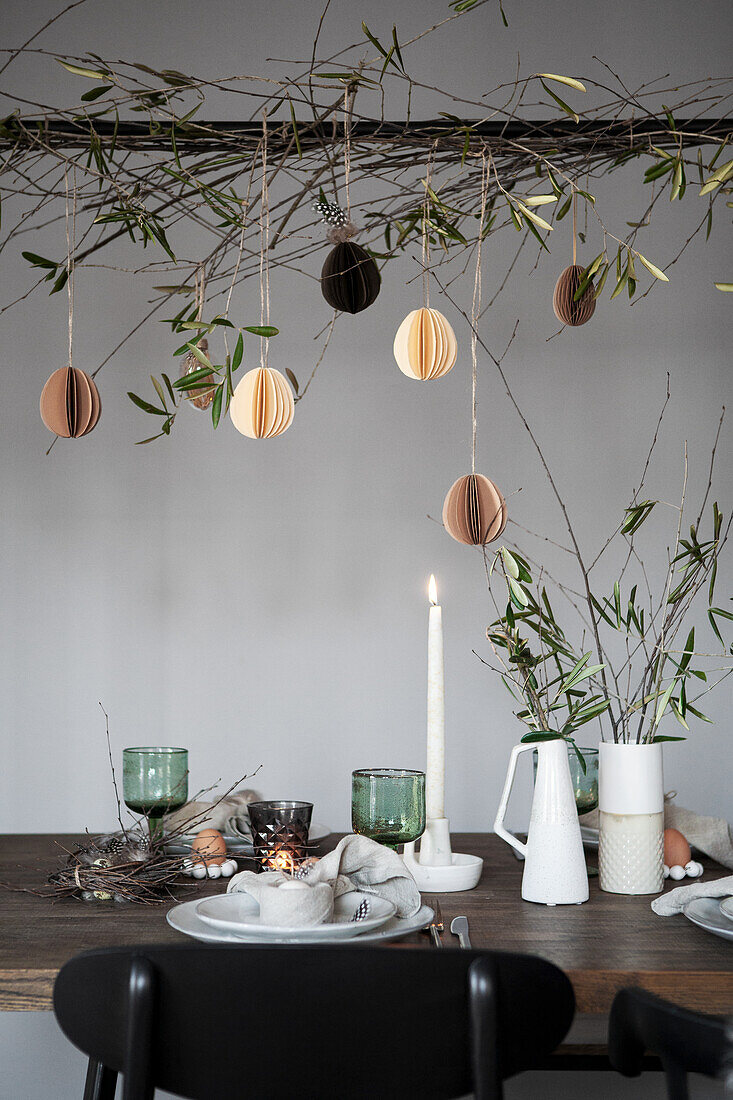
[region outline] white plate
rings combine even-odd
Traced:
[[[719,901],[719,910],[729,921],[733,921],[733,897],[728,897]]]
[[[352,891],[335,899],[333,921],[317,925],[303,926],[279,926],[261,924],[258,902],[245,892],[236,892],[211,896],[198,902],[196,908],[197,916],[209,926],[240,937],[272,940],[286,938],[293,941],[349,938],[377,929],[393,916],[395,911],[394,905],[382,898],[356,891]],[[369,901],[370,915],[358,923],[351,920],[354,914],[365,897]]]
[[[234,856],[241,855],[253,855],[254,851],[252,843],[240,836],[227,833],[223,834],[229,854]],[[196,834],[197,833],[183,834],[174,841],[166,844],[166,851],[171,854],[186,855],[189,851]],[[331,834],[332,830],[324,825],[313,822],[309,829],[309,845],[315,845]]]
[[[204,923],[195,911],[199,901],[195,899],[178,905],[168,911],[166,919],[170,926],[182,933],[205,942],[238,944],[242,946],[249,944],[297,943],[318,942],[286,938],[265,941],[261,938],[245,938],[217,929]],[[427,926],[433,917],[433,910],[423,904],[417,914],[408,918],[392,917],[376,931],[362,933],[348,940],[334,939],[325,942],[354,944],[387,942],[403,938]]]
[[[733,928],[728,918],[720,912],[720,898],[697,898],[687,903],[683,911],[685,916],[692,922],[705,930],[733,942]]]

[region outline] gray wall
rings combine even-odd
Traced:
[[[227,421],[214,436],[205,417],[184,409],[172,439],[136,449],[148,426],[124,395],[169,365],[172,340],[164,325],[149,324],[100,375],[103,419],[87,440],[59,443],[47,459],[48,435],[37,414],[37,397],[48,373],[65,361],[66,327],[64,296],[33,298],[2,317],[4,385],[0,416],[1,595],[5,626],[0,639],[0,681],[6,749],[0,808],[2,831],[58,831],[112,826],[114,819],[100,699],[110,714],[114,746],[158,741],[189,746],[194,787],[231,779],[262,764],[256,785],[269,797],[310,797],[319,820],[339,830],[349,827],[349,771],[373,763],[420,767],[424,759],[426,579],[436,572],[445,616],[448,750],[447,808],[456,829],[487,830],[493,819],[509,749],[521,733],[504,690],[477,661],[489,612],[480,556],[450,540],[435,521],[450,483],[470,466],[470,368],[467,337],[449,304],[463,348],[458,367],[438,385],[408,383],[391,359],[392,333],[416,300],[415,265],[407,258],[389,267],[382,296],[369,312],[340,322],[323,366],[286,436],[258,444],[241,438]],[[482,328],[490,347],[503,348],[518,317],[521,327],[505,366],[544,448],[589,554],[615,522],[639,476],[669,371],[673,397],[649,483],[649,496],[678,499],[684,439],[689,443],[691,500],[705,487],[709,447],[722,403],[731,400],[729,353],[723,335],[731,304],[711,283],[730,276],[728,239],[721,214],[712,241],[697,239],[670,273],[672,281],[633,307],[604,301],[589,326],[553,339],[552,287],[570,249],[569,221],[553,237],[554,254],[532,271],[534,256],[525,258]],[[435,84],[475,97],[488,85],[512,78],[519,50],[523,73],[544,70],[603,78],[597,53],[632,86],[669,72],[673,83],[727,71],[730,7],[722,2],[579,6],[508,2],[509,30],[490,5],[416,47],[413,66]],[[284,5],[210,0],[205,10],[192,2],[114,5],[102,0],[74,11],[38,41],[46,50],[99,53],[209,74],[265,71],[265,57],[307,56],[321,4]],[[509,511],[520,524],[562,541],[562,527],[543,474],[489,363],[482,359],[479,386],[479,466],[512,496]],[[724,685],[706,708],[716,721],[666,753],[666,786],[700,812],[731,814],[728,750],[730,690]],[[141,315],[151,281],[82,270],[78,276],[74,363],[93,369]],[[315,358],[312,337],[329,316],[315,283],[274,273],[272,319],[283,331],[272,347],[272,364],[306,377]],[[359,5],[335,4],[323,32],[324,53],[359,38],[361,19],[380,32],[397,20],[402,40],[447,14],[442,0],[400,6],[369,0]],[[53,1096],[75,1096],[80,1066],[55,1035],[49,1016],[0,1020],[0,1043],[17,1051],[32,1040],[60,1053]],[[691,187],[684,202],[664,209],[638,244],[657,263],[668,263],[704,209]],[[5,89],[46,102],[68,101],[78,85],[53,62],[22,59],[2,77]],[[646,197],[637,166],[594,188],[604,220],[619,235],[643,211]],[[34,0],[5,13],[6,44],[19,45],[59,7]],[[15,1057],[10,1097],[50,1096],[42,1063]],[[508,232],[485,249],[486,296],[499,284],[515,242]],[[7,301],[28,278],[15,248],[2,258],[0,300]],[[719,454],[718,493],[725,511],[731,466],[725,438]],[[239,290],[234,310],[244,321],[256,318],[257,289]],[[62,247],[58,229],[22,245],[56,254]],[[649,550],[662,562],[675,518],[670,511],[668,532],[650,537]],[[242,103],[212,102],[209,115],[238,117]],[[527,818],[528,791],[520,789],[513,814],[518,825]],[[425,92],[416,111],[426,116],[446,106]],[[623,1083],[617,1095],[641,1096],[640,1086]],[[195,242],[176,240],[182,254],[195,256]],[[590,231],[588,256],[599,252],[598,231]],[[457,291],[467,307],[471,287]]]

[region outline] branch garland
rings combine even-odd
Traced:
[[[275,227],[267,246],[269,265],[317,278],[314,240],[313,201],[328,176],[324,202],[333,203],[344,186],[348,213],[350,184],[357,176],[371,181],[361,204],[366,248],[384,265],[426,241],[434,267],[445,266],[448,286],[464,271],[482,201],[483,163],[493,166],[486,194],[486,235],[514,228],[544,252],[577,195],[603,242],[577,291],[635,299],[642,269],[652,278],[641,296],[667,277],[662,263],[647,258],[635,245],[663,196],[680,202],[695,175],[706,206],[697,228],[670,263],[675,263],[698,232],[712,233],[714,205],[730,192],[733,162],[722,155],[733,131],[728,109],[732,81],[715,78],[665,88],[653,80],[632,91],[609,69],[611,82],[547,73],[519,76],[472,101],[422,82],[407,69],[411,45],[429,34],[442,33],[457,18],[477,18],[480,2],[454,5],[454,14],[405,43],[394,26],[389,43],[363,25],[365,40],[325,58],[318,57],[318,36],[299,76],[278,76],[275,61],[268,76],[246,75],[207,78],[89,55],[58,55],[32,47],[35,35],[19,50],[7,50],[6,69],[21,53],[64,68],[82,89],[79,101],[64,109],[17,99],[18,109],[0,122],[0,187],[6,228],[0,250],[20,247],[23,236],[64,217],[57,207],[69,169],[78,173],[79,220],[86,226],[70,259],[76,267],[115,267],[115,243],[127,236],[149,252],[131,274],[151,276],[152,308],[91,374],[96,375],[146,319],[158,316],[179,297],[184,302],[166,322],[176,334],[195,332],[174,354],[195,354],[201,338],[220,328],[237,330],[237,346],[247,331],[268,339],[278,333],[274,325],[237,325],[229,320],[229,301],[259,269],[256,214],[264,195],[251,176],[262,151],[262,127],[255,119],[266,111],[268,148],[273,164],[267,184],[278,178],[278,202],[270,208]],[[641,161],[650,196],[644,212],[615,233],[604,222],[588,183]],[[130,397],[141,410],[160,419],[161,430],[143,443],[170,434],[184,387],[166,374],[153,382],[157,398]],[[215,427],[230,402],[237,350],[217,366],[200,348],[201,378],[187,376],[191,388],[212,373],[218,386],[210,412]],[[0,307],[0,314],[49,282],[51,293],[62,289],[70,262],[23,249],[23,256],[40,277],[25,293]],[[203,121],[206,96],[223,91],[237,98],[252,121],[220,123]],[[449,107],[437,121],[412,122],[408,110],[415,90],[439,93]],[[206,269],[206,300],[213,316],[205,323],[195,298],[196,272]],[[202,255],[185,255],[188,225],[208,235]],[[384,105],[393,98],[402,104],[407,91],[408,119],[388,122]],[[417,164],[430,161],[431,194],[427,197]],[[583,112],[576,101],[590,90],[599,104]],[[557,112],[555,119],[534,117],[549,107]],[[242,173],[250,175],[246,194],[241,191]],[[296,400],[303,395],[291,371]],[[733,287],[721,277],[718,289]]]

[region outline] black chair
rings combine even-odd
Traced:
[[[614,999],[609,1020],[609,1058],[613,1067],[625,1076],[640,1076],[645,1051],[659,1056],[666,1077],[668,1097],[672,1100],[688,1100],[687,1073],[693,1072],[719,1079],[733,1079],[733,1021],[698,1013],[685,1009],[638,988],[621,989]]]
[[[403,1100],[458,1097],[474,1091],[477,1100],[502,1097],[502,1080],[531,1066],[554,1049],[566,1035],[574,1014],[574,995],[568,978],[554,965],[535,957],[482,951],[312,946],[181,945],[95,950],[75,957],[59,972],[54,991],[54,1010],[65,1035],[90,1058],[84,1100],[112,1100],[118,1071],[124,1075],[123,1100],[150,1100],[156,1087],[196,1100],[265,1100],[289,1094],[317,1100]]]

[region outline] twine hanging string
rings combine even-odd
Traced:
[[[344,179],[347,222],[350,222],[350,179],[351,157],[351,125],[352,119],[353,97],[350,86],[347,86],[344,95]]]
[[[195,277],[195,294],[197,309],[196,320],[200,322],[202,318],[205,296],[205,265],[201,264],[196,268]]]
[[[263,125],[262,148],[262,181],[259,225],[260,229],[260,297],[261,301],[260,322],[261,326],[269,326],[270,304],[269,273],[269,239],[270,225],[269,194],[267,176],[267,141],[268,137],[267,124],[267,112],[265,108],[262,113]],[[260,359],[262,368],[267,366],[269,355],[269,340],[264,337],[260,337]]]
[[[577,193],[574,184],[572,186],[572,214],[573,220],[572,224],[573,246],[573,258],[572,262],[574,267],[576,265],[577,251],[577,239],[576,235],[577,225]]]
[[[423,306],[429,309],[429,284],[430,250],[429,225],[430,213],[430,193],[434,155],[436,146],[434,142],[428,158],[425,182],[425,194],[423,208],[422,243],[422,274]]]
[[[472,392],[471,420],[472,424],[471,471],[475,476],[476,470],[477,408],[477,328],[481,311],[482,279],[481,262],[485,217],[487,204],[490,164],[484,151],[482,153],[481,188],[481,201],[477,243],[476,250],[476,259],[471,317]]]
[[[67,249],[67,286],[68,308],[68,354],[69,368],[72,368],[74,296],[74,258],[76,243],[77,184],[76,179],[76,166],[74,163],[73,173],[71,213],[70,215],[68,166],[65,170],[65,226]]]

